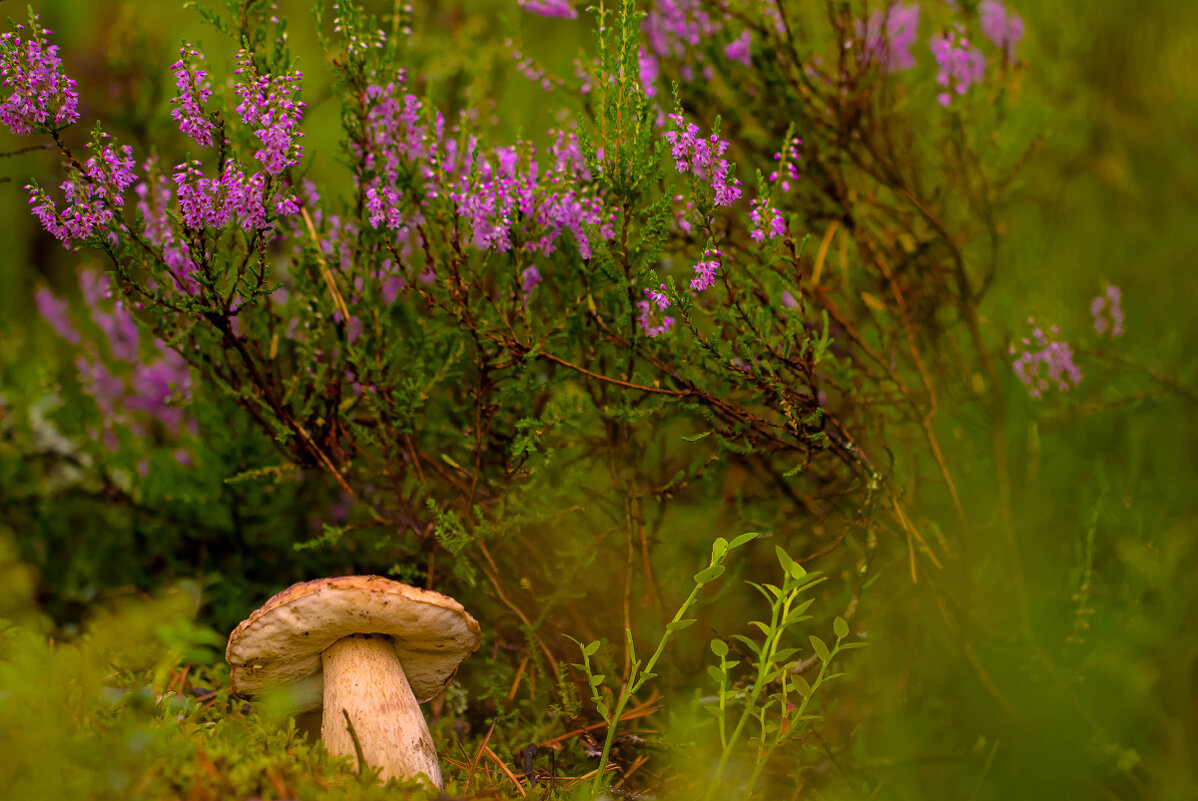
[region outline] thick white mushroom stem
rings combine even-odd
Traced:
[[[382,781],[392,778],[413,778],[423,773],[439,789],[442,785],[439,763],[429,731],[389,637],[372,635],[354,635],[339,640],[322,653],[324,681],[322,736],[326,749],[332,754],[365,761],[371,768],[380,768]]]

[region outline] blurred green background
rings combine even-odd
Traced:
[[[1193,420],[1198,368],[1198,4],[1151,0],[1140,3],[1011,2],[1027,23],[1020,119],[1036,141],[1015,190],[1001,249],[1001,270],[981,309],[988,322],[1015,333],[1030,314],[1084,338],[1090,327],[1089,302],[1110,281],[1122,288],[1128,333],[1102,353],[1087,355],[1083,385],[1070,398],[1028,399],[1012,377],[1006,438],[1018,475],[1013,490],[1018,564],[997,520],[989,421],[968,404],[948,405],[938,422],[955,463],[972,465],[958,478],[973,525],[969,547],[947,573],[913,584],[901,564],[879,574],[854,622],[874,646],[858,655],[828,714],[825,758],[824,795],[837,798],[1194,798],[1198,790],[1198,548],[1198,436]],[[72,295],[78,269],[101,266],[94,254],[67,253],[28,216],[23,185],[31,175],[48,185],[59,181],[53,154],[36,152],[0,159],[0,268],[0,403],[21,431],[0,437],[0,534],[14,533],[21,559],[39,569],[30,592],[65,632],[89,615],[92,602],[120,588],[147,588],[189,575],[205,581],[202,549],[226,549],[222,563],[236,580],[207,588],[199,619],[221,630],[287,582],[329,570],[319,554],[293,551],[292,542],[313,535],[290,510],[301,498],[330,506],[336,499],[322,487],[301,484],[248,490],[166,465],[140,510],[120,501],[120,485],[51,486],[64,478],[61,467],[28,452],[29,443],[54,451],[24,424],[30,410],[86,401],[72,384],[71,350],[38,317],[32,298],[38,285]],[[148,4],[97,0],[34,5],[55,33],[69,73],[79,78],[85,129],[90,124],[89,97],[128,114],[104,119],[141,153],[172,133],[164,126],[146,129],[137,121],[164,107],[174,85],[167,70],[182,40],[218,43],[209,63],[222,79],[227,42],[173,2]],[[586,25],[527,17],[512,2],[442,3],[416,34],[443,43],[439,54],[411,70],[437,94],[493,101],[502,127],[534,135],[552,125],[554,104],[513,70],[508,35],[557,73],[572,74],[571,61],[590,40]],[[282,3],[305,82],[307,150],[316,154],[311,176],[324,186],[346,185],[335,159],[339,106],[314,41],[306,3]],[[268,458],[262,444],[235,431],[213,445],[227,464],[250,470]],[[943,587],[975,586],[967,608],[946,610]],[[835,574],[826,597],[840,599],[853,577]],[[701,524],[712,510],[690,508],[676,518]],[[1011,578],[1018,573],[1027,589],[1026,616]],[[0,154],[26,144],[0,132]],[[733,593],[742,609],[722,613],[738,621],[751,596]],[[465,51],[475,60],[468,75],[461,73]],[[212,415],[233,414],[213,399]],[[390,3],[365,4],[382,13]]]

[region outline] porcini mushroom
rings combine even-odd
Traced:
[[[252,697],[275,689],[289,691],[293,711],[297,713],[322,707],[322,737],[327,751],[379,769],[381,778],[412,778],[424,774],[439,789],[442,783],[436,751],[418,703],[434,697],[444,689],[462,660],[478,648],[481,632],[477,621],[453,598],[377,576],[346,576],[298,583],[272,597],[231,632],[226,652],[234,693]]]

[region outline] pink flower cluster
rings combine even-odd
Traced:
[[[212,146],[216,126],[201,107],[211,95],[212,91],[207,80],[207,72],[192,67],[192,57],[201,58],[201,54],[186,44],[180,51],[181,58],[171,68],[175,74],[177,93],[172,102],[173,107],[171,114],[181,131],[203,146]]]
[[[399,82],[369,87],[366,93],[371,105],[367,115],[366,150],[360,154],[367,170],[373,174],[365,190],[371,225],[399,231],[405,224],[404,195],[411,195],[412,213],[419,213],[433,198],[448,197],[471,230],[470,241],[477,249],[507,251],[516,248],[549,255],[565,232],[570,233],[584,259],[592,258],[592,234],[607,239],[613,235],[612,218],[598,197],[585,186],[592,179],[573,133],[551,131],[550,165],[542,167],[531,144],[483,149],[475,136],[447,136],[445,122],[439,111],[432,114],[431,125],[417,97],[402,94],[402,75]],[[401,174],[418,176],[424,183],[417,193],[401,187]]]
[[[705,250],[703,257],[694,267],[695,277],[691,280],[690,287],[693,292],[698,293],[710,288],[714,284],[716,271],[721,267],[720,259],[722,252],[713,248]]]
[[[675,321],[672,317],[664,316],[658,319],[658,312],[663,312],[670,307],[670,302],[665,290],[665,285],[661,285],[659,290],[645,289],[644,293],[649,299],[638,301],[638,323],[642,330],[647,336],[655,338],[667,332],[672,326]]]
[[[803,141],[796,136],[780,151],[773,154],[773,159],[779,162],[778,169],[769,175],[769,182],[779,184],[784,192],[789,192],[792,187],[791,181],[795,181],[799,179],[798,163],[802,158],[799,148],[803,145]]]
[[[786,224],[781,212],[773,204],[772,199],[768,197],[762,198],[756,198],[751,201],[752,208],[749,214],[752,225],[750,236],[754,241],[760,242],[786,233]]]
[[[1093,318],[1095,331],[1101,336],[1109,335],[1113,338],[1119,337],[1125,333],[1123,325],[1124,317],[1121,305],[1121,290],[1117,286],[1107,285],[1105,292],[1092,300],[1090,308]]]
[[[58,46],[46,44],[45,37],[53,32],[39,27],[37,15],[31,15],[27,35],[23,41],[21,33],[26,27],[14,24],[15,31],[0,34],[0,83],[7,95],[0,104],[0,122],[17,135],[28,135],[43,126],[64,126],[79,120],[78,98],[75,81],[60,74],[61,60],[57,55]]]
[[[186,162],[177,166],[173,177],[182,221],[185,227],[194,230],[206,228],[221,229],[231,220],[236,221],[247,231],[265,230],[271,226],[271,216],[288,216],[300,213],[300,202],[293,194],[285,193],[276,196],[272,208],[268,207],[268,179],[261,172],[246,176],[233,160],[228,160],[219,178],[206,178],[198,161]]]
[[[730,176],[734,169],[724,157],[730,143],[713,134],[707,138],[700,138],[698,125],[686,123],[680,112],[668,115],[677,130],[667,131],[664,135],[671,146],[671,153],[678,173],[690,173],[699,181],[709,186],[712,191],[715,206],[727,206],[741,196],[740,181]]]
[[[1063,392],[1080,384],[1083,376],[1080,368],[1074,363],[1072,350],[1066,342],[1058,340],[1059,330],[1055,325],[1047,333],[1035,323],[1034,318],[1029,318],[1028,323],[1033,326],[1031,337],[1022,339],[1023,348],[1014,361],[1013,368],[1016,375],[1027,388],[1029,395],[1034,398],[1041,398],[1044,392],[1054,387]],[[1008,352],[1014,355],[1018,352],[1013,345]]]
[[[150,159],[143,165],[148,177],[136,185],[134,191],[138,198],[137,209],[143,221],[143,235],[149,244],[159,249],[166,265],[181,284],[177,289],[189,293],[197,291],[196,281],[191,277],[197,268],[190,257],[187,243],[172,223],[170,216],[175,195],[171,187],[171,181],[159,173],[157,159]]]
[[[969,40],[963,37],[958,37],[958,31],[950,31],[946,34],[933,36],[930,41],[930,47],[938,66],[937,81],[941,86],[954,91],[959,95],[964,94],[973,82],[979,82],[983,79],[985,68],[985,60],[980,50],[970,44]],[[948,106],[952,96],[946,91],[938,95],[938,100],[942,106]]]
[[[264,146],[254,155],[270,175],[276,175],[298,162],[302,154],[302,147],[298,141],[304,135],[298,129],[306,105],[295,99],[299,92],[302,73],[297,72],[273,76],[259,74],[251,54],[243,50],[238,54],[236,74],[245,76],[234,90],[241,101],[236,110],[244,123],[255,128],[254,134]]]
[[[920,9],[916,4],[907,5],[892,3],[885,10],[872,13],[867,20],[857,22],[857,37],[862,43],[865,61],[878,64],[888,72],[902,71],[914,67],[915,59],[909,51],[917,38]]]
[[[107,227],[123,204],[123,193],[135,179],[132,152],[128,146],[115,146],[107,133],[97,132],[88,146],[91,155],[83,165],[82,170],[72,169],[61,186],[66,203],[60,212],[56,203],[43,188],[33,184],[29,185],[31,211],[39,220],[45,229],[59,239],[65,247],[72,248],[79,242],[88,239]],[[115,233],[109,230],[109,239],[115,238]]]

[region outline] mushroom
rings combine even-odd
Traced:
[[[274,596],[237,626],[230,636],[226,652],[234,693],[250,697],[279,689],[289,693],[294,713],[322,708],[322,736],[326,749],[334,755],[352,757],[360,770],[364,763],[380,769],[382,779],[425,776],[439,789],[442,783],[437,754],[418,703],[433,698],[445,688],[461,661],[478,648],[481,632],[477,621],[453,598],[378,576],[345,576],[298,583]]]

